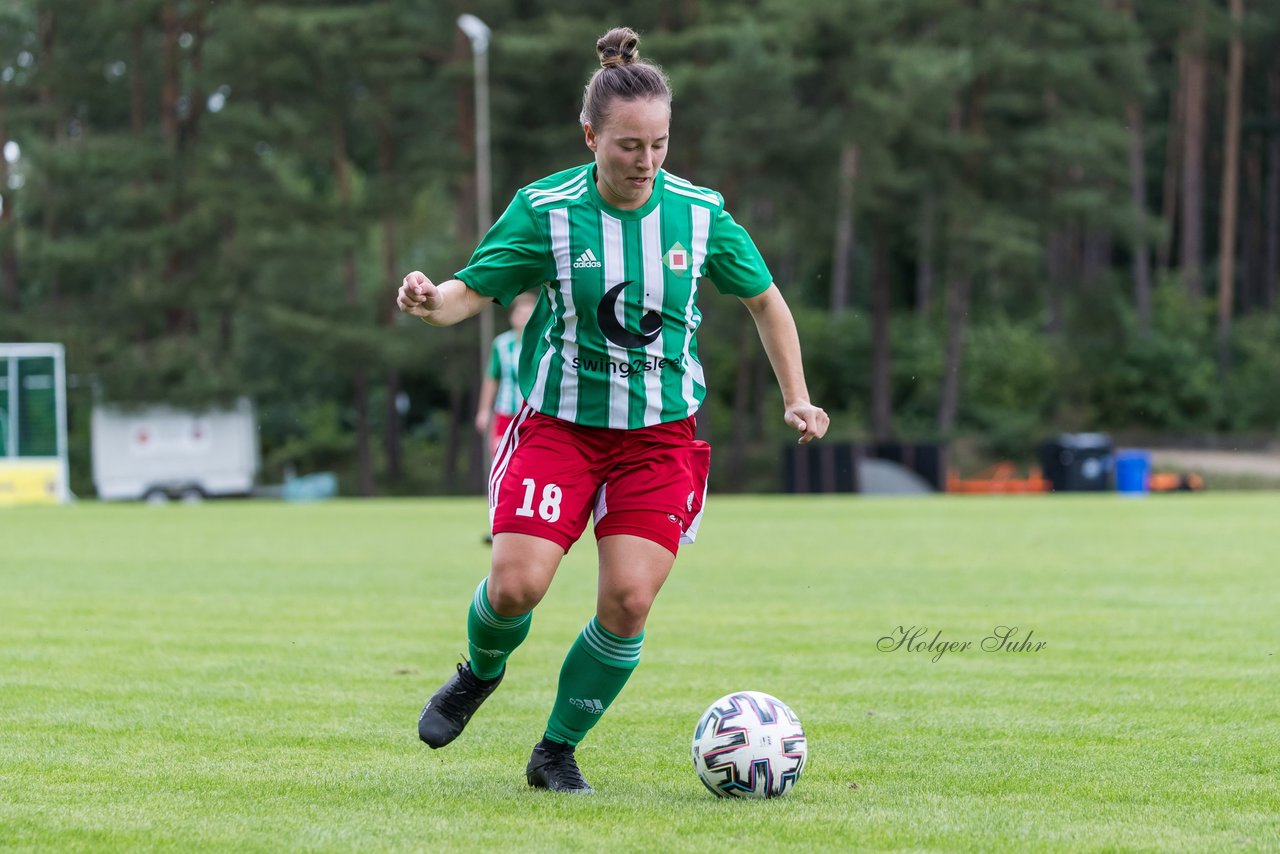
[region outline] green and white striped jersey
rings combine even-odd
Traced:
[[[702,318],[696,303],[699,283],[705,275],[723,293],[741,297],[757,296],[769,287],[773,278],[749,234],[726,213],[721,195],[661,170],[655,178],[651,199],[639,210],[619,210],[602,201],[596,188],[594,163],[549,176],[522,189],[456,277],[478,292],[506,306],[518,293],[541,287],[540,298],[523,334],[519,372],[522,394],[535,411],[586,426],[632,429],[686,418],[698,409],[707,391],[694,337]]]
[[[518,363],[520,348],[520,342],[514,330],[510,329],[494,337],[491,348],[488,370],[488,375],[499,383],[494,403],[494,412],[505,415],[515,415],[519,410],[522,400],[518,382]]]

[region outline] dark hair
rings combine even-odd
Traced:
[[[580,123],[590,122],[598,131],[607,119],[611,105],[615,98],[628,101],[648,98],[661,99],[669,105],[672,97],[669,81],[659,66],[639,59],[638,43],[640,38],[631,28],[622,27],[613,29],[597,40],[596,50],[602,67],[593,74],[585,88]]]

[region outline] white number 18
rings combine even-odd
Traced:
[[[544,485],[542,492],[542,499],[538,507],[538,515],[546,521],[554,523],[560,516],[560,505],[562,498],[562,489],[554,483]],[[525,491],[523,503],[515,512],[516,516],[529,517],[534,516],[533,502],[536,489],[536,482],[530,478],[526,478],[522,481]]]

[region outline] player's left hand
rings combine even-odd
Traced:
[[[800,401],[787,407],[784,418],[787,424],[801,433],[798,443],[806,444],[825,435],[829,425],[829,417],[824,410],[806,401]]]

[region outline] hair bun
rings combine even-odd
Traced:
[[[596,49],[602,68],[608,68],[633,64],[639,57],[638,43],[640,38],[634,31],[626,27],[619,27],[611,30],[599,39],[596,44]]]

